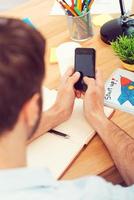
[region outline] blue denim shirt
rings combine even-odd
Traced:
[[[122,187],[118,185],[115,186],[101,178],[96,176],[86,177],[81,178],[76,180],[68,181],[57,181],[53,178],[48,170],[44,169],[21,168],[17,169],[5,170],[0,170],[0,200],[134,200],[134,185],[129,187]]]

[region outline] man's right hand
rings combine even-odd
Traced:
[[[99,124],[99,123],[103,122],[104,119],[106,119],[106,117],[104,113],[104,86],[101,72],[98,70],[96,74],[96,79],[85,77],[84,78],[84,82],[85,82],[87,86],[87,90],[85,94],[84,95],[84,110],[85,116],[87,120],[94,129],[96,130],[96,128]]]
[[[123,130],[111,121],[107,119],[104,113],[104,108],[103,104],[104,98],[104,87],[102,77],[100,71],[98,71],[96,75],[96,80],[94,79],[89,78],[85,77],[84,80],[88,87],[88,88],[84,96],[84,109],[85,115],[89,123],[99,135],[103,141],[109,151],[110,154],[115,164],[125,181],[128,185],[134,184],[134,141],[132,137],[131,137]]]

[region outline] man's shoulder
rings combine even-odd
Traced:
[[[56,181],[51,175],[48,170],[44,169],[33,169],[21,168],[23,169],[11,170],[0,170],[0,195],[2,198],[2,200],[21,200],[30,199],[34,200],[38,199],[47,199],[47,200],[51,199],[77,200],[83,199],[94,200],[102,200],[100,199],[107,200],[133,200],[134,192],[134,186],[129,187],[125,188],[118,185],[114,186],[112,183],[106,182],[103,178],[95,176],[88,177],[84,177],[79,179],[66,181]]]

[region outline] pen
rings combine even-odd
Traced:
[[[83,13],[84,14],[88,12],[89,10],[87,5],[85,4],[83,8],[82,14]]]
[[[51,129],[47,132],[60,136],[61,136],[67,139],[69,139],[70,136],[64,133],[57,131],[53,129]]]
[[[89,5],[91,1],[92,0],[87,0],[87,5]]]
[[[87,0],[83,0],[82,7],[82,11],[84,7],[85,7],[86,3]]]

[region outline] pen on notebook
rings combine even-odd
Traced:
[[[55,129],[51,129],[47,132],[60,136],[61,136],[67,139],[71,138],[70,137],[70,136],[66,134],[59,131],[53,130]]]

